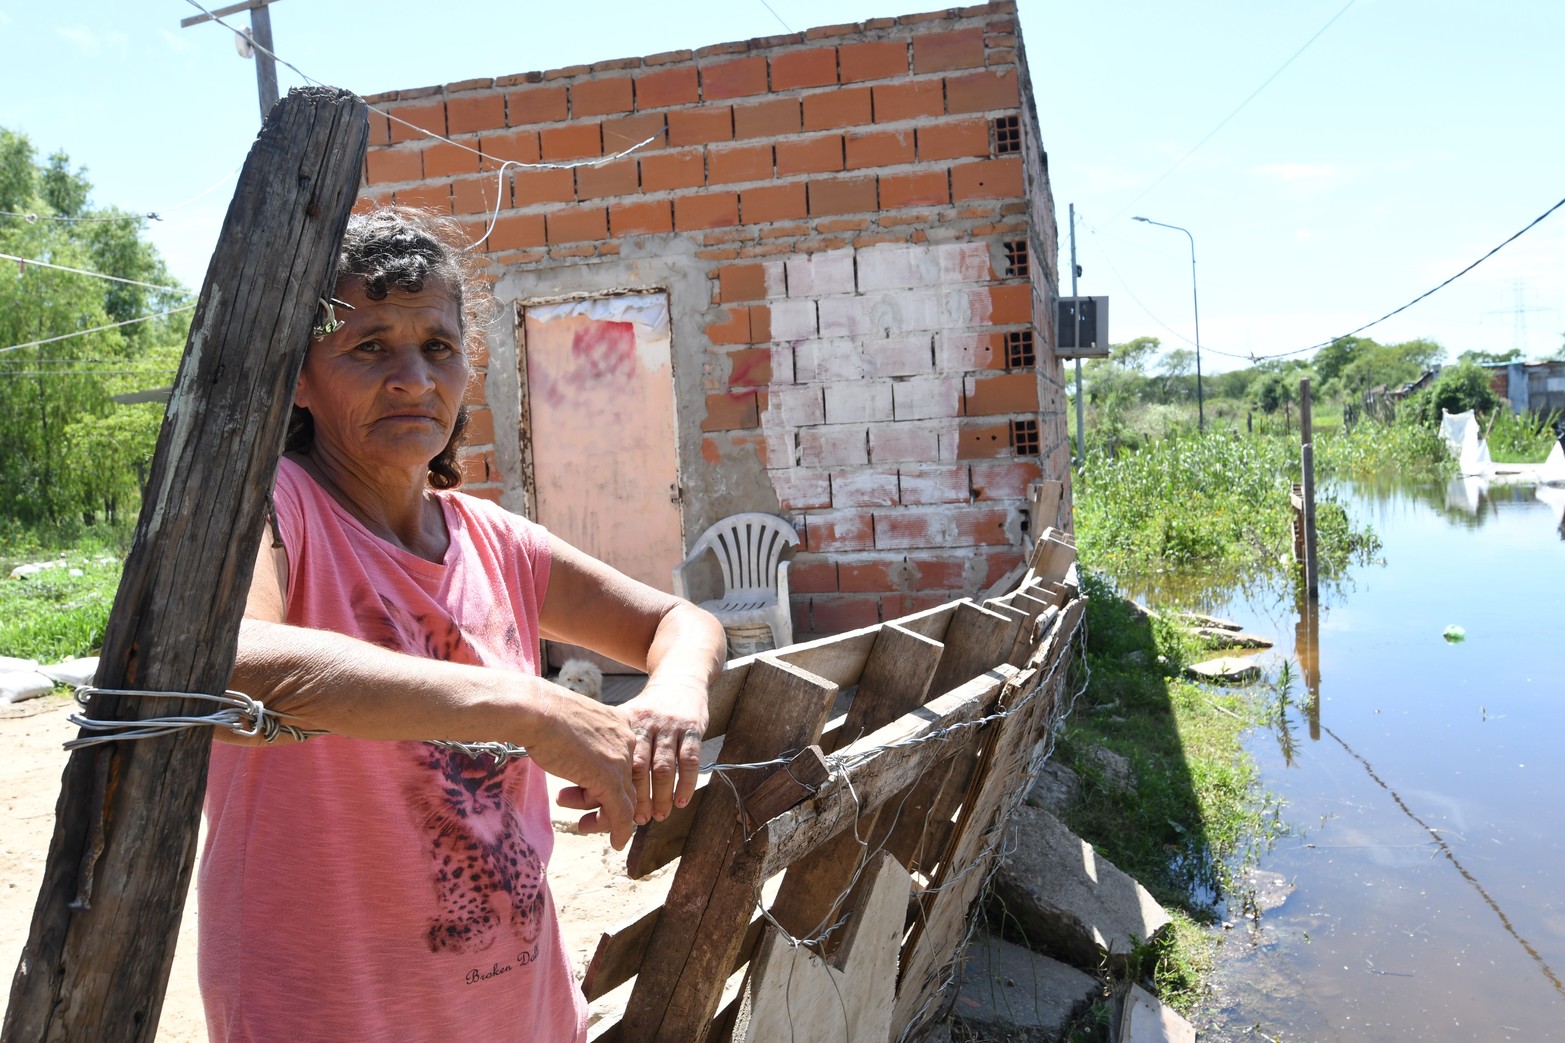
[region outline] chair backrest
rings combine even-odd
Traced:
[[[765,513],[752,512],[733,515],[716,522],[701,535],[689,553],[692,559],[710,548],[720,563],[726,592],[738,589],[767,589],[775,587],[778,567],[785,548],[797,546],[800,541],[796,531],[785,519]]]

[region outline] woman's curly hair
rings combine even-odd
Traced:
[[[494,299],[476,267],[462,250],[463,236],[454,221],[407,207],[384,207],[350,217],[338,256],[338,284],[351,279],[361,280],[367,297],[382,301],[392,289],[418,294],[427,281],[434,280],[448,291],[458,308],[463,349],[470,357],[494,313]],[[457,456],[464,443],[470,417],[465,406],[460,407],[448,444],[429,464],[428,484],[437,489],[453,489],[463,482]],[[283,451],[304,453],[314,442],[314,422],[308,410],[295,406],[291,414]]]

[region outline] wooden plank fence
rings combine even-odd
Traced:
[[[733,661],[714,684],[711,737],[723,735],[718,764],[687,809],[639,830],[627,858],[628,873],[639,878],[678,860],[664,905],[601,937],[582,984],[590,1002],[628,986],[622,1012],[601,1017],[589,1035],[599,1043],[807,1040],[817,1041],[916,1040],[945,1014],[981,892],[995,865],[1007,820],[1021,802],[1049,746],[1085,601],[1076,582],[1074,540],[1050,527],[1036,541],[1014,590],[978,603],[966,599],[877,626]],[[1035,499],[1058,503],[1058,489],[1044,482]]]

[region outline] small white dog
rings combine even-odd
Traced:
[[[601,669],[589,661],[573,658],[563,663],[555,682],[563,687],[598,701],[602,699],[603,675]]]

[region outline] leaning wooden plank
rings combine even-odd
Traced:
[[[1032,553],[1029,575],[1038,577],[1046,581],[1058,582],[1064,580],[1071,565],[1075,562],[1076,550],[1072,542],[1068,541],[1058,530],[1047,529],[1039,539]]]
[[[293,91],[269,116],[245,164],[203,287],[157,448],[138,526],[109,622],[97,678],[99,688],[217,694],[227,687],[247,587],[297,378],[320,297],[332,291],[338,246],[357,190],[368,132],[366,106],[350,93],[314,88]],[[211,733],[197,728],[172,736],[111,743],[73,751],[64,770],[54,833],[30,931],[13,984],[3,1029],[6,1040],[153,1040],[193,862]],[[213,704],[182,697],[131,699],[100,694],[91,699],[89,717],[124,720],[210,713]]]
[[[836,956],[828,960],[769,926],[743,990],[732,1038],[735,1043],[772,1043],[782,1040],[806,1040],[816,1043],[855,1043],[887,1040],[891,1034],[899,955],[910,885],[909,873],[890,856],[880,855],[872,862],[850,905],[844,940]]]
[[[936,641],[944,641],[946,629],[960,605],[969,602],[965,599],[944,604],[889,621]]]
[[[922,912],[909,935],[903,954],[904,975],[894,1023],[911,1028],[930,1019],[937,995],[948,978],[953,960],[967,932],[969,910],[993,865],[1001,832],[998,823],[1002,815],[1001,795],[1008,789],[1019,789],[1019,776],[1013,771],[1015,751],[1028,749],[1047,708],[1038,702],[1037,674],[1033,672],[1015,677],[1001,694],[1001,704],[1011,715],[985,725],[980,758],[983,768],[972,780],[949,849],[938,859],[938,868],[921,903]]]
[[[746,922],[760,894],[767,831],[748,837],[740,821],[741,801],[765,780],[753,770],[732,773],[723,781],[712,781],[698,814],[633,989],[620,1036],[624,1043],[702,1043],[710,1029],[729,970],[743,940],[735,926]],[[728,764],[760,763],[816,742],[838,687],[786,663],[764,657],[753,662],[726,734],[722,758]]]
[[[790,647],[775,653],[775,657],[792,664],[845,688],[858,683],[865,664],[874,645],[880,624]]]
[[[838,733],[842,746],[892,722],[922,704],[944,646],[894,623],[882,624],[845,722]],[[852,881],[859,872],[866,854],[878,845],[880,830],[872,814],[860,820],[857,828],[828,839],[809,857],[790,867],[772,903],[772,913],[777,922],[796,936],[813,933],[817,925],[836,918],[838,904],[846,899]]]
[[[1033,531],[1041,531],[1059,524],[1059,510],[1063,497],[1064,487],[1063,482],[1055,480],[1040,480],[1034,484],[1030,492],[1030,513]]]
[[[882,808],[942,761],[964,754],[979,733],[970,726],[992,708],[1004,683],[1015,671],[1005,665],[938,698],[834,754],[831,762],[843,769],[815,798],[779,816],[765,826],[770,838],[763,873],[767,878],[789,867],[831,837],[853,826],[859,816]]]
[[[610,932],[603,933],[583,973],[582,989],[586,999],[591,1002],[600,998],[634,977],[647,954],[647,948],[661,910],[661,906]],[[751,920],[740,948],[741,959],[752,950],[760,937],[764,921],[759,915]],[[741,960],[730,971],[740,968]]]
[[[929,687],[930,692],[943,693],[1007,660],[1017,630],[1016,620],[965,601],[959,603],[943,639],[945,650]]]

